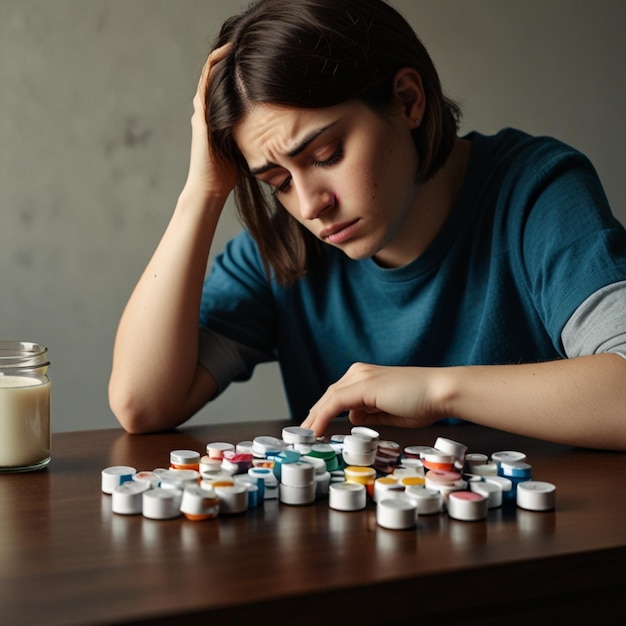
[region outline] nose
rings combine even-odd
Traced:
[[[312,181],[305,181],[300,187],[298,195],[298,199],[300,207],[300,215],[303,220],[313,220],[318,218],[323,213],[329,209],[334,208],[336,201],[336,197],[334,193],[323,186],[317,184]]]

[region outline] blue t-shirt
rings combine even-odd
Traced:
[[[204,287],[200,324],[252,349],[253,356],[235,379],[246,380],[258,362],[278,360],[292,418],[301,421],[330,384],[339,379],[355,360],[380,365],[441,366],[535,362],[566,357],[561,342],[561,330],[577,307],[589,296],[606,285],[626,279],[626,231],[612,215],[597,175],[585,156],[555,139],[531,136],[509,128],[492,136],[470,133],[471,149],[465,180],[450,216],[427,251],[406,267],[382,269],[372,259],[355,261],[328,245],[303,279],[288,288],[267,280],[257,246],[245,231],[231,241],[215,262]]]

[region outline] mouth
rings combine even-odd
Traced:
[[[325,229],[320,232],[319,237],[323,240],[333,244],[338,244],[342,243],[351,237],[357,229],[361,218],[355,218],[357,219],[347,222],[339,223]]]

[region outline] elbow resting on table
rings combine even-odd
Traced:
[[[163,409],[157,409],[141,398],[136,394],[117,389],[113,385],[109,385],[109,403],[111,410],[122,427],[130,434],[144,434],[167,429],[167,416]]]
[[[190,382],[183,380],[174,385],[151,385],[147,388],[141,386],[141,381],[133,381],[121,376],[112,375],[109,384],[109,406],[123,428],[131,434],[142,434],[169,430],[178,426],[191,417],[217,394],[217,384],[211,374],[199,365]]]

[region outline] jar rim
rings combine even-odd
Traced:
[[[48,348],[38,343],[13,340],[0,340],[0,368],[13,366],[26,367],[49,365],[48,354]]]

